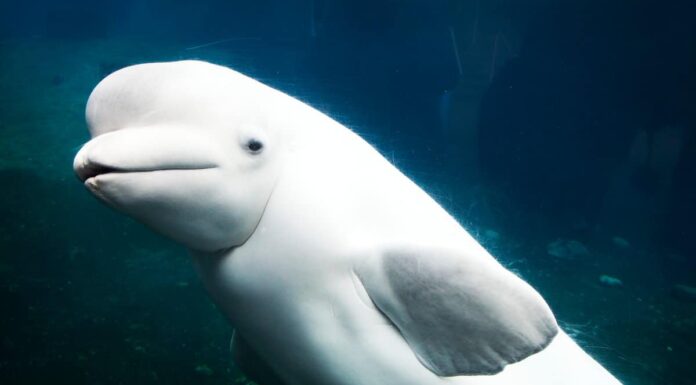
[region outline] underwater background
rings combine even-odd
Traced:
[[[97,202],[72,174],[72,158],[88,137],[83,110],[91,89],[108,73],[134,63],[195,58],[226,65],[303,100],[359,133],[440,202],[506,266],[522,276],[543,294],[562,325],[587,351],[627,385],[696,385],[696,201],[696,6],[687,1],[566,1],[538,0],[402,1],[332,0],[187,1],[175,0],[46,1],[0,2],[0,384],[248,384],[229,358],[231,329],[204,292],[185,250]]]

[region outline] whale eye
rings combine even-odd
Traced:
[[[251,139],[246,142],[246,148],[249,152],[253,154],[257,154],[260,153],[263,148],[263,143],[260,141],[256,139]]]

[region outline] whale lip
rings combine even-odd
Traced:
[[[101,175],[120,173],[118,174],[133,173],[138,173],[158,171],[187,171],[209,169],[217,168],[219,166],[212,164],[193,165],[189,167],[179,165],[170,167],[164,166],[160,167],[142,168],[132,168],[126,169],[103,164],[96,162],[87,161],[75,167],[75,172],[78,178],[81,182],[85,183],[92,179]]]
[[[76,174],[81,181],[84,182],[88,179],[98,176],[103,174],[115,172],[124,172],[117,168],[109,166],[99,164],[91,163],[87,163],[82,166],[75,169]]]
[[[175,170],[191,170],[222,167],[227,163],[227,155],[223,148],[215,141],[199,133],[193,133],[180,129],[154,126],[141,128],[129,128],[108,132],[92,138],[79,149],[73,161],[73,169],[76,175],[82,182],[101,175],[127,173]]]

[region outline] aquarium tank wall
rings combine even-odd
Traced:
[[[96,83],[115,70],[137,63],[198,59],[230,67],[307,103],[359,134],[432,196],[506,267],[529,282],[550,304],[560,325],[591,355],[626,385],[693,385],[696,381],[696,110],[696,6],[687,1],[403,0],[184,1],[180,0],[0,2],[0,301],[0,384],[252,384],[233,362],[229,347],[233,329],[207,295],[185,249],[97,202],[72,173],[72,159],[89,137],[84,118],[85,103]]]

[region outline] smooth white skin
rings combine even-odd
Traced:
[[[458,248],[486,261],[492,258],[450,215],[357,135],[309,106],[233,71],[201,62],[188,61],[134,66],[115,73],[99,85],[90,98],[87,115],[93,138],[75,158],[77,175],[88,176],[89,164],[97,163],[130,172],[108,173],[87,179],[85,183],[99,198],[190,248],[207,289],[237,330],[288,385],[512,385],[599,385],[620,383],[562,332],[543,350],[491,376],[438,377],[424,367],[392,324],[375,308],[354,272],[354,266],[392,246],[444,246]],[[259,158],[246,152],[241,144],[250,136],[263,136],[264,149]]]

